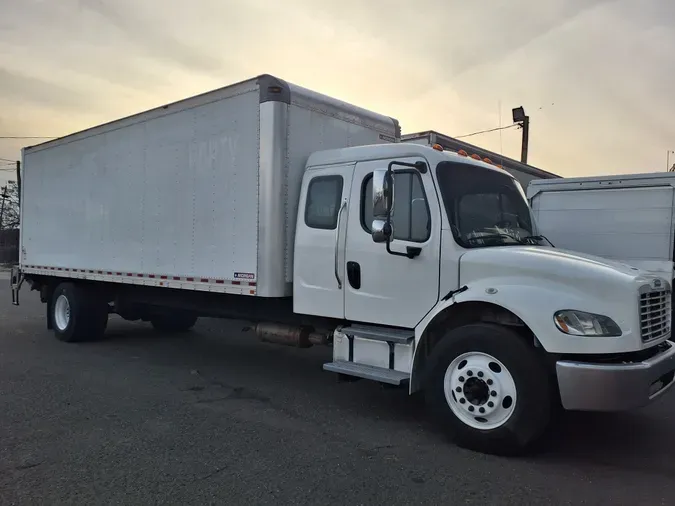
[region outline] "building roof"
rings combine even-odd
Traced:
[[[517,170],[535,177],[536,178],[547,179],[560,178],[561,176],[548,172],[530,165],[522,163],[516,160],[457,139],[451,137],[432,130],[408,134],[402,136],[402,141],[408,141],[416,139],[429,139],[431,143],[438,143],[445,149],[456,151],[464,150],[470,155],[475,153],[483,158],[488,158],[493,162],[502,165],[503,168]]]

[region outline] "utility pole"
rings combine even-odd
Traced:
[[[3,228],[3,223],[4,213],[5,201],[7,197],[7,186],[5,186],[0,189],[2,193],[0,196],[2,200],[0,204],[0,232]]]
[[[667,171],[672,172],[673,172],[675,168],[675,163],[672,168],[670,165],[670,161],[669,161],[671,152],[672,153],[675,154],[675,151],[671,150],[667,150]]]
[[[20,208],[21,200],[21,162],[17,160],[16,163],[16,167],[17,189],[17,198],[19,206]]]
[[[526,115],[523,107],[512,108],[513,122],[519,124],[523,131],[522,135],[521,154],[521,163],[527,164],[528,153],[529,137],[529,116]]]

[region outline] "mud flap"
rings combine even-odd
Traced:
[[[10,279],[10,283],[12,294],[12,304],[19,307],[19,296],[21,285],[23,284],[24,278],[19,266],[16,266],[11,269]]]

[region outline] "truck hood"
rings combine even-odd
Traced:
[[[475,249],[467,251],[460,259],[460,284],[467,284],[477,279],[500,278],[509,283],[518,282],[517,279],[534,278],[573,287],[588,294],[594,293],[599,296],[607,297],[611,290],[624,288],[628,285],[638,286],[649,283],[659,276],[621,262],[613,261],[591,255],[556,248],[527,246],[506,246],[500,247]]]

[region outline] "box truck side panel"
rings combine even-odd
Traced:
[[[674,192],[672,186],[644,188],[606,188],[594,190],[541,191],[532,198],[532,206],[541,233],[548,237],[557,247],[637,264],[672,259],[673,231],[672,213]]]
[[[235,273],[256,277],[257,229],[259,94],[255,88],[245,92],[214,101],[203,100],[200,105],[135,117],[116,128],[114,123],[101,130],[96,129],[39,149],[24,151],[23,265],[27,267],[110,272],[141,277],[194,278],[212,281],[238,279]]]

